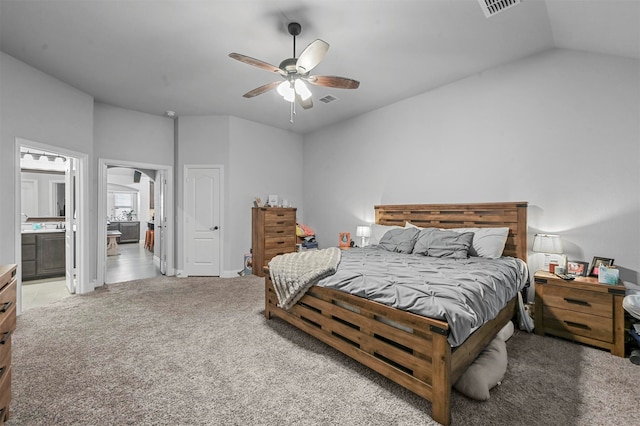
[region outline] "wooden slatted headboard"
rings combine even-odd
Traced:
[[[379,224],[404,226],[407,221],[419,227],[456,228],[467,227],[509,227],[509,233],[503,254],[505,256],[512,256],[527,261],[527,208],[528,202],[505,202],[503,203],[446,204],[418,204],[396,205],[383,205],[375,206],[375,221]]]

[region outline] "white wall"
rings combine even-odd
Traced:
[[[0,211],[0,264],[15,263],[17,259],[15,248],[16,223],[14,203],[16,188],[16,173],[20,166],[16,158],[16,137],[88,155],[90,161],[89,172],[93,173],[93,108],[93,101],[92,97],[21,62],[10,56],[0,52],[0,197],[3,201],[3,206]],[[90,202],[94,209],[90,212],[89,227],[92,231],[87,240],[95,242],[96,236],[95,205],[97,204],[96,191],[90,191]],[[90,280],[95,280],[96,275],[95,264],[93,261],[88,275]],[[90,246],[90,257],[95,258],[96,248]]]
[[[198,117],[179,117],[177,126],[178,130],[177,154],[176,158],[178,195],[183,194],[184,165],[220,165],[224,167],[224,204],[223,261],[221,276],[233,276],[244,267],[243,256],[251,247],[251,208],[254,197],[259,196],[264,198],[268,193],[286,196],[292,205],[300,207],[302,200],[302,139],[300,135],[234,117],[222,116],[202,116]],[[177,196],[178,213],[178,233],[182,236],[183,208],[183,197]],[[179,270],[183,269],[184,248],[181,239],[177,243],[178,258],[177,263]]]
[[[303,169],[303,144],[301,135],[238,118],[231,117],[230,143],[229,200],[230,206],[227,226],[232,232],[232,237],[229,241],[228,264],[233,270],[239,271],[244,267],[243,256],[251,247],[251,209],[255,197],[260,197],[265,202],[269,194],[276,194],[282,199],[287,199],[290,205],[297,208],[297,219],[303,222],[303,185],[302,181]]]
[[[190,117],[178,117],[176,124],[177,129],[176,136],[175,164],[176,170],[176,226],[178,238],[176,240],[176,268],[179,273],[184,270],[184,246],[183,242],[184,234],[183,224],[184,220],[184,165],[211,165],[224,166],[225,175],[223,179],[226,186],[228,182],[229,156],[229,116],[192,116]],[[223,221],[228,215],[229,204],[227,200],[229,191],[225,186],[224,193],[225,212],[223,211]],[[230,236],[226,229],[226,223],[225,228],[223,245],[226,253]],[[221,265],[222,270],[227,265]]]
[[[174,158],[174,124],[173,119],[143,113],[96,102],[94,120],[94,137],[96,158],[102,158],[147,164],[163,165],[172,166]]]
[[[307,136],[304,141],[304,202],[307,224],[316,230],[321,247],[336,245],[339,231],[355,232],[356,225],[373,221],[373,206],[377,204],[513,201],[528,201],[529,247],[535,232],[556,232],[561,234],[568,258],[590,261],[593,256],[611,257],[621,267],[622,279],[638,284],[640,267],[640,128],[640,66],[637,60],[564,50],[552,50],[460,81],[380,109]]]

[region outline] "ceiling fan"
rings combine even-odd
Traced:
[[[285,81],[277,81],[263,85],[244,94],[244,98],[251,98],[277,88],[278,93],[286,100],[292,103],[292,115],[295,101],[305,109],[310,109],[313,105],[311,97],[311,92],[305,84],[307,82],[314,85],[344,89],[355,89],[359,87],[359,81],[347,78],[334,76],[321,76],[309,75],[310,71],[318,65],[324,57],[329,48],[329,44],[322,40],[317,39],[309,44],[296,59],[296,38],[301,32],[301,24],[292,21],[288,26],[288,33],[293,36],[293,57],[283,60],[278,67],[257,59],[237,53],[229,53],[230,57],[239,61],[280,75]]]

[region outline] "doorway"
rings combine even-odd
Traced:
[[[98,285],[153,277],[162,274],[173,275],[173,227],[167,221],[168,215],[172,214],[171,206],[172,200],[172,166],[166,166],[117,160],[99,159],[98,223],[100,223],[98,237]]]
[[[89,256],[86,255],[87,225],[86,215],[88,200],[86,193],[87,169],[87,155],[28,140],[16,138],[16,188],[15,196],[16,216],[16,259],[19,269],[17,294],[18,314],[22,313],[25,308],[46,304],[75,293],[83,293],[93,290],[87,278]]]

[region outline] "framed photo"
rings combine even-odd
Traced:
[[[268,195],[268,202],[267,204],[271,207],[277,207],[278,205],[278,195],[277,195],[272,194]]]
[[[611,266],[613,265],[614,259],[609,258],[597,257],[598,256],[594,257],[591,264],[589,268],[589,276],[597,277],[598,275],[600,265],[601,266]]]
[[[351,241],[349,232],[343,232],[339,234],[339,247],[350,247],[350,241]]]
[[[571,274],[577,276],[586,276],[589,269],[589,263],[587,262],[573,260],[567,261],[567,274]]]

